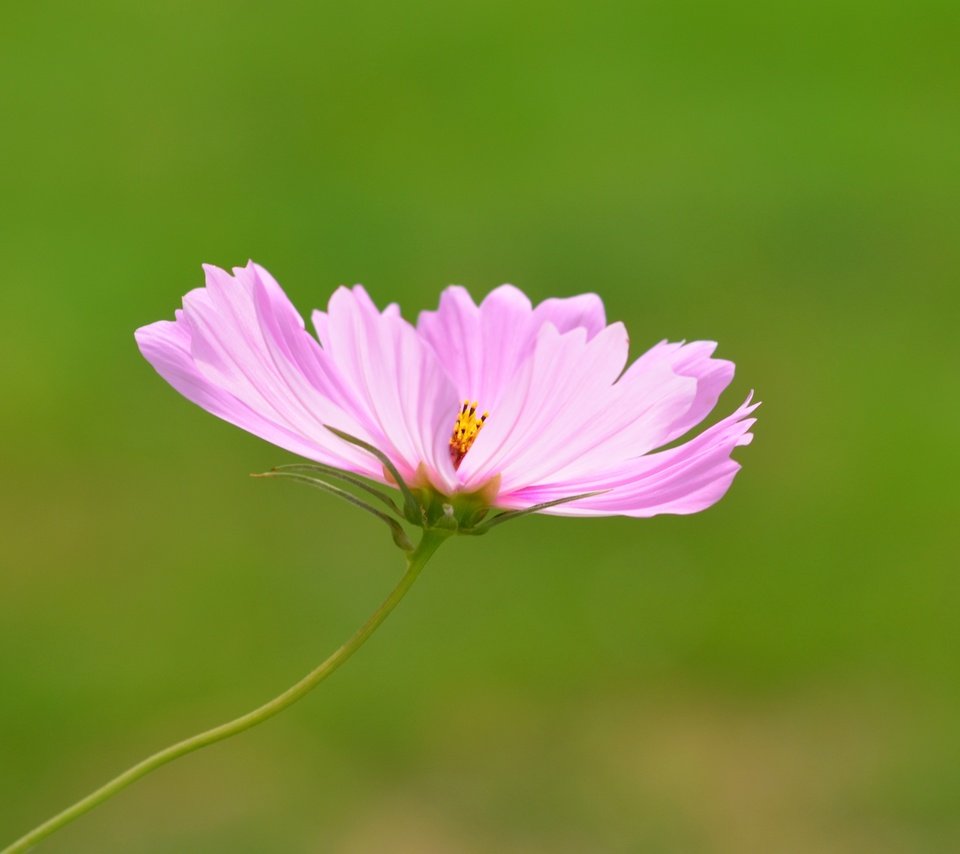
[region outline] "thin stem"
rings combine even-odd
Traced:
[[[447,536],[447,531],[425,530],[417,549],[407,556],[407,570],[396,587],[356,633],[321,664],[302,679],[277,697],[252,711],[235,719],[174,744],[152,755],[131,767],[79,801],[35,828],[3,850],[0,854],[14,854],[24,851],[65,825],[111,797],[135,781],[168,762],[206,746],[221,741],[253,727],[281,712],[308,693],[342,664],[369,638],[405,595],[429,559]]]

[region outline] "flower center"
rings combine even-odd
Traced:
[[[466,454],[471,447],[488,416],[487,412],[477,415],[478,402],[465,400],[457,416],[450,441],[450,454],[455,468],[459,468]]]

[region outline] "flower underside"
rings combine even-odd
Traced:
[[[489,415],[486,411],[479,415],[477,414],[478,402],[465,400],[456,418],[449,445],[451,458],[455,468],[459,468],[466,454],[472,446]]]

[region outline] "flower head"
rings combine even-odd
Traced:
[[[289,451],[330,467],[394,486],[395,478],[383,464],[383,456],[406,484],[446,499],[481,495],[487,505],[519,511],[550,503],[542,512],[574,516],[684,514],[702,510],[723,497],[740,466],[730,456],[735,447],[749,443],[755,405],[749,398],[734,412],[684,443],[661,449],[693,430],[710,412],[735,373],[732,362],[712,358],[715,342],[659,343],[628,365],[628,336],[622,323],[607,324],[602,300],[594,294],[545,301],[536,306],[515,286],[498,286],[478,306],[462,286],[444,289],[437,310],[422,312],[415,326],[403,318],[395,303],[380,311],[362,286],[336,289],[325,311],[313,312],[314,337],[271,274],[253,262],[230,273],[207,265],[205,286],[187,293],[174,321],[158,321],[136,331],[141,353],[176,390],[206,410]],[[372,455],[363,443],[383,453]]]

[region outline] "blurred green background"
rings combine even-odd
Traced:
[[[408,317],[435,304],[441,286],[463,282],[477,295],[510,280],[538,299],[595,289],[631,331],[634,353],[663,338],[714,338],[739,371],[717,414],[727,413],[754,387],[763,401],[755,444],[737,452],[745,467],[725,501],[700,516],[593,520],[537,518],[447,546],[375,640],[318,692],[266,726],[165,768],[49,840],[49,852],[629,852],[941,852],[960,850],[960,688],[957,553],[960,118],[957,3],[554,3],[168,3],[18,4],[5,9],[0,39],[0,313],[0,842],[7,842],[151,750],[252,707],[292,683],[341,642],[394,585],[401,561],[377,523],[297,485],[247,478],[290,457],[181,400],[136,353],[133,328],[171,314],[207,261],[229,267],[253,257],[275,274],[305,314],[341,283],[364,282],[379,302],[400,301]]]

